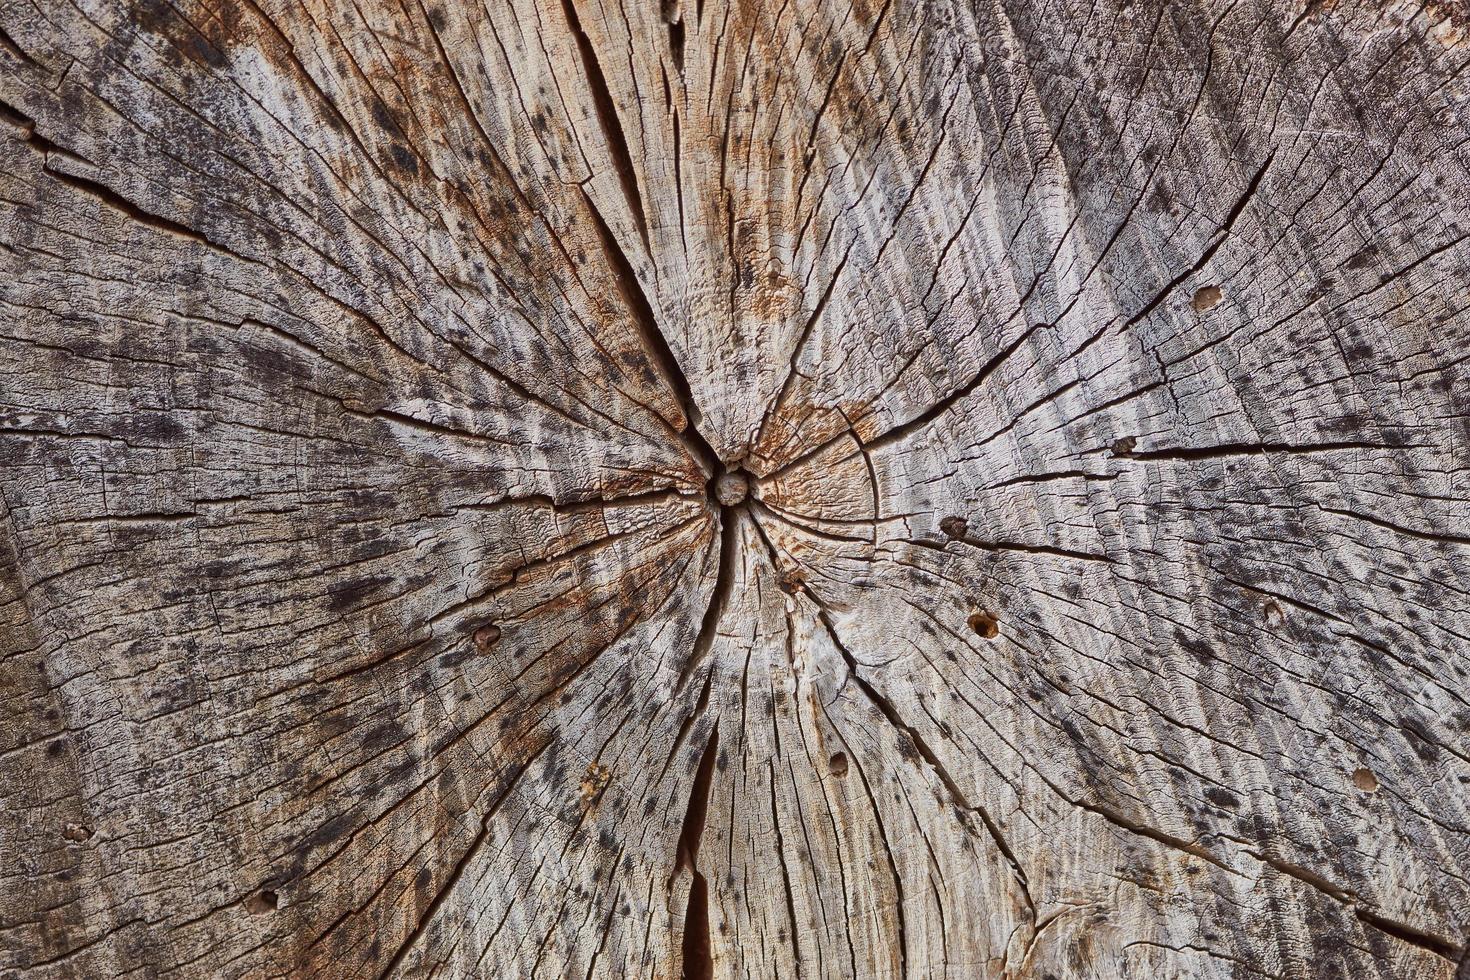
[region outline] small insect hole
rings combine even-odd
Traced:
[[[1357,789],[1365,793],[1375,792],[1379,787],[1379,781],[1373,772],[1369,769],[1359,767],[1352,774],[1352,782]]]
[[[485,625],[476,630],[473,635],[473,643],[478,653],[485,654],[489,653],[501,637],[501,631],[496,625]]]
[[[939,524],[940,529],[945,536],[951,539],[963,539],[967,533],[968,527],[966,518],[956,516],[950,516],[942,519]]]
[[[245,901],[246,908],[253,914],[264,914],[280,909],[280,899],[278,893],[269,889],[263,889],[258,892],[249,896]]]
[[[847,774],[849,767],[849,763],[848,758],[844,752],[837,752],[830,757],[829,764],[829,768],[833,775],[841,777]]]
[[[1192,308],[1200,313],[1211,309],[1218,305],[1223,299],[1223,291],[1219,286],[1211,285],[1200,288],[1194,295],[1191,301]]]
[[[995,615],[987,611],[981,610],[971,614],[967,621],[970,628],[978,635],[986,639],[994,639],[998,634],[998,621]]]

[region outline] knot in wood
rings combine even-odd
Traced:
[[[716,500],[723,506],[736,506],[745,501],[749,494],[750,486],[749,480],[745,473],[737,470],[722,474],[716,479],[714,491]]]

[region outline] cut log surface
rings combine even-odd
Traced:
[[[16,977],[1423,978],[1470,978],[1470,9],[1459,0],[1056,0],[308,0],[0,0],[0,977]]]

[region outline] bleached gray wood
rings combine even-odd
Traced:
[[[1470,333],[1469,14],[1461,3],[628,0],[0,2],[0,976],[115,977],[1470,977]]]

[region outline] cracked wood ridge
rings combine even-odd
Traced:
[[[1470,11],[1457,0],[1062,0],[502,0],[0,2],[0,976],[28,978],[173,977],[1470,978],[1470,172]]]

